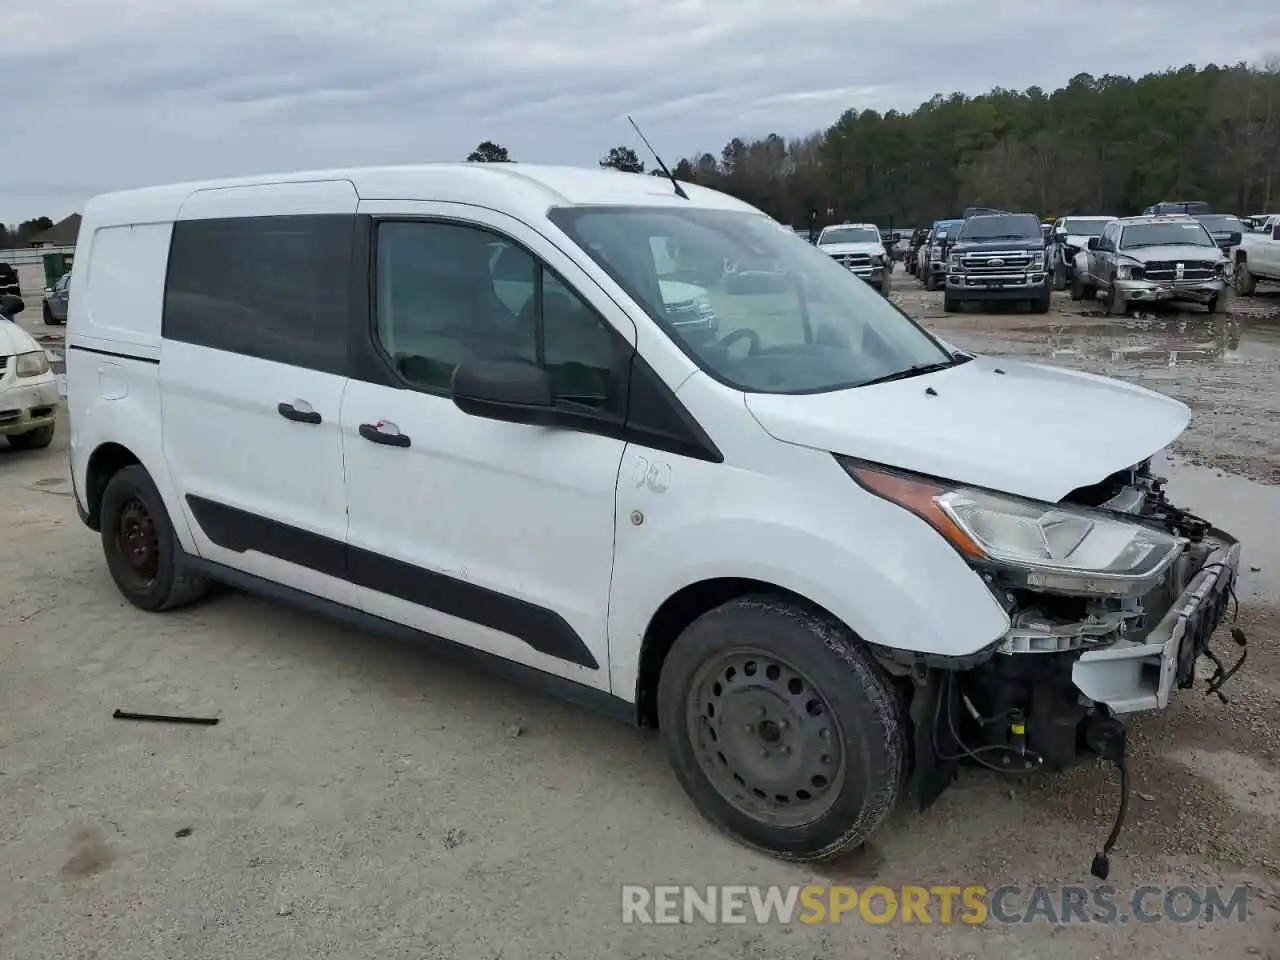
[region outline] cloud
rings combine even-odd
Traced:
[[[672,158],[719,148],[733,136],[800,135],[830,125],[846,108],[909,109],[938,92],[1058,86],[1078,72],[1138,74],[1181,64],[1257,60],[1280,47],[1280,6],[1272,0],[1241,0],[1217,10],[1195,0],[1079,0],[1057,7],[1007,0],[835,0],[811,4],[756,0],[397,0],[154,0],[39,0],[6,13],[5,116],[20,118],[16,147],[7,144],[0,172],[0,220],[12,222],[43,214],[57,218],[80,208],[92,193],[152,183],[304,168],[462,158],[482,139],[504,143],[520,160],[593,165],[612,145],[636,140],[624,117],[632,113],[655,145]]]

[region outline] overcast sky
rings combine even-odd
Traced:
[[[4,5],[3,115],[11,121],[0,157],[0,220],[12,223],[41,214],[61,219],[96,192],[169,181],[319,167],[462,159],[483,138],[505,144],[516,160],[593,165],[614,144],[640,146],[624,119],[631,113],[669,162],[705,149],[715,153],[733,136],[796,135],[829,125],[847,108],[910,109],[936,92],[980,93],[993,86],[1054,88],[1078,72],[1139,74],[1180,64],[1256,60],[1280,51],[1280,0],[1070,0],[518,0],[12,0]]]

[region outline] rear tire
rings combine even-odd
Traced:
[[[676,775],[699,811],[730,836],[751,847],[790,861],[827,860],[864,842],[892,809],[906,780],[906,723],[893,684],[844,624],[778,597],[760,595],[736,599],[701,616],[677,638],[663,667],[658,688],[659,725]]]
[[[137,608],[153,612],[173,609],[193,602],[206,592],[207,580],[190,570],[159,491],[147,471],[139,464],[120,469],[107,484],[101,502],[101,539],[109,571],[122,595]]]
[[[1053,289],[1057,291],[1061,291],[1065,289],[1067,285],[1066,268],[1065,263],[1058,261],[1055,265],[1053,276]]]
[[[47,302],[42,303],[42,316],[43,322],[47,325],[52,325],[57,322]]]
[[[10,435],[8,440],[10,447],[16,450],[28,450],[46,448],[51,444],[55,431],[55,424],[49,424],[23,433]]]

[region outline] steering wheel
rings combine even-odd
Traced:
[[[741,328],[732,332],[720,340],[716,346],[726,349],[742,339],[750,340],[749,356],[757,353],[761,347],[761,339],[754,329],[746,328]]]

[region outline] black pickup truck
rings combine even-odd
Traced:
[[[1003,213],[973,216],[965,220],[948,254],[943,308],[949,312],[960,310],[963,303],[973,301],[987,302],[1001,300],[1030,301],[1032,312],[1047,313],[1050,305],[1050,283],[1045,264],[1046,246],[1039,219],[1031,214]]]

